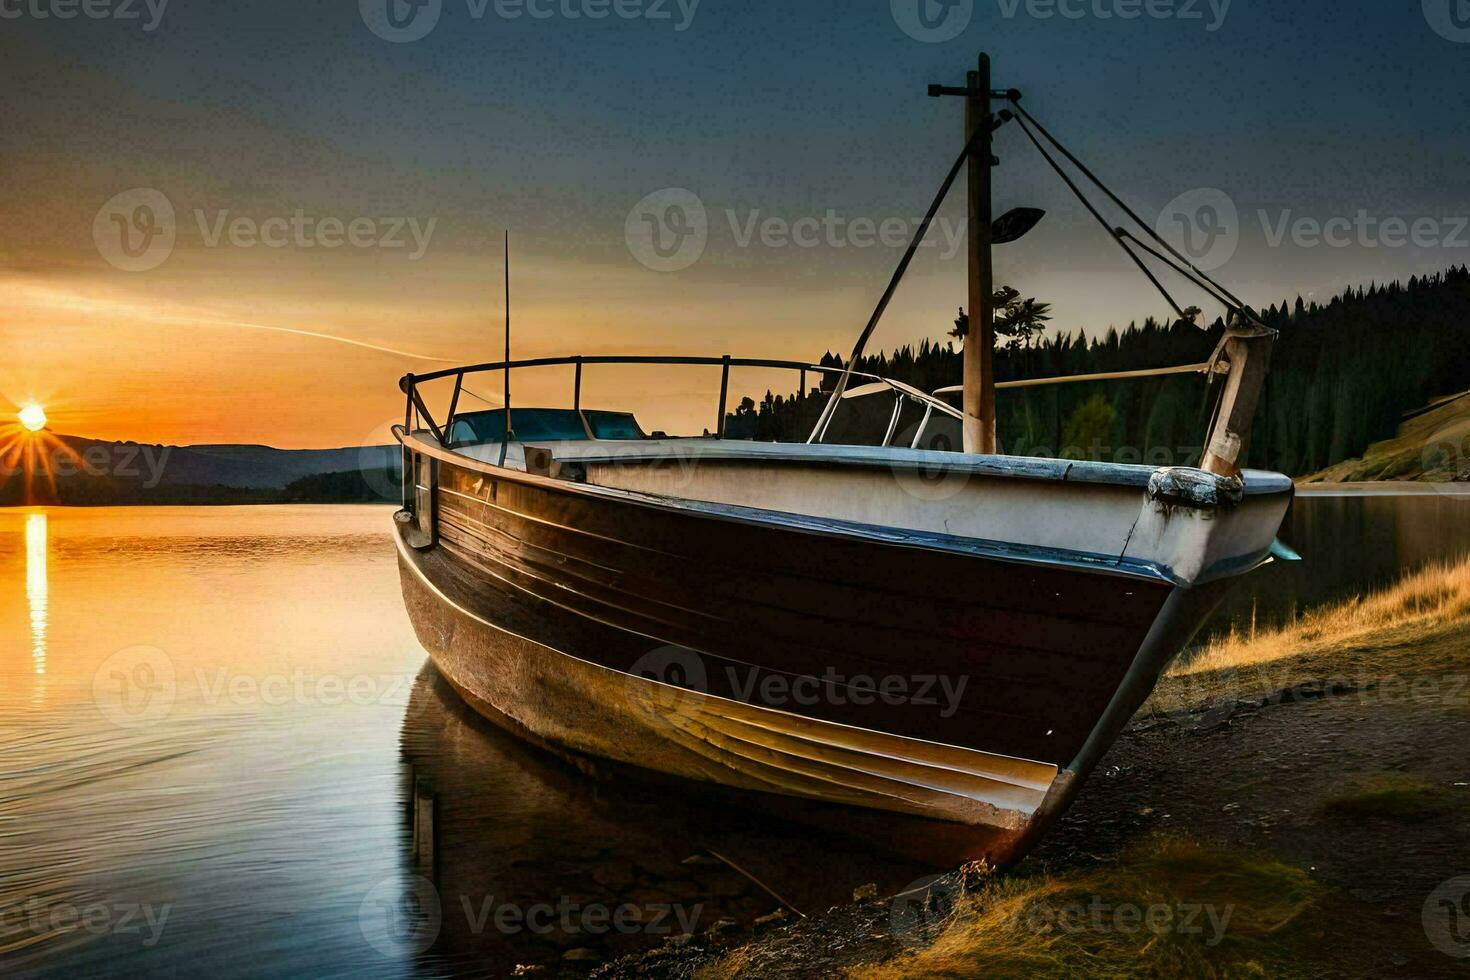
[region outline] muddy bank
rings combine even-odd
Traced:
[[[1068,972],[1071,955],[1133,955],[1118,945],[1145,928],[1095,915],[1067,923],[1035,914],[1059,894],[1092,892],[1092,905],[1119,906],[1117,873],[1128,872],[1130,892],[1164,896],[1175,905],[1230,907],[1238,925],[1256,913],[1257,926],[1247,935],[1225,923],[1215,944],[1202,912],[1198,934],[1170,926],[1160,943],[1138,943],[1138,956],[1155,957],[1167,946],[1169,970],[1194,974],[1409,977],[1470,975],[1470,913],[1457,923],[1458,892],[1446,883],[1470,871],[1470,646],[1470,619],[1447,625],[1359,639],[1352,648],[1275,662],[1258,676],[1290,684],[1253,689],[1249,671],[1209,683],[1178,677],[1165,681],[1178,700],[1194,690],[1209,696],[1166,714],[1141,714],[1115,745],[1069,814],[1020,868],[1005,876],[949,875],[926,905],[923,892],[849,905],[756,935],[703,936],[603,967],[595,976],[879,976],[1005,974],[1012,960],[995,961],[999,927],[1014,941],[1018,927],[987,920],[985,903],[1025,906],[1040,956],[1024,968],[1031,975]],[[1155,861],[1159,840],[1199,847],[1204,859],[1176,861],[1156,890],[1137,879],[1140,861]],[[1253,893],[1240,882],[1221,882],[1238,868],[1268,867]],[[1289,909],[1257,909],[1289,886],[1301,894]]]

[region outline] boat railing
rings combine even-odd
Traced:
[[[452,448],[454,426],[467,376],[540,367],[572,366],[572,409],[581,413],[584,367],[591,365],[702,366],[722,368],[714,438],[725,438],[731,368],[787,369],[799,373],[798,398],[808,398],[807,375],[841,376],[844,367],[789,360],[719,356],[649,355],[577,355],[489,362],[446,369],[425,374],[406,374],[399,383],[406,396],[405,417],[401,434],[397,425],[393,432],[400,441],[408,433],[425,427],[445,448]],[[963,412],[943,399],[963,392],[963,385],[945,386],[928,393],[898,380],[866,372],[852,371],[849,376],[866,383],[841,391],[841,401],[890,392],[895,400],[881,446],[890,446],[897,431],[903,404],[910,402],[924,406],[924,413],[910,442],[910,449],[919,446],[935,412],[962,420]],[[1228,366],[1217,357],[1205,362],[1161,368],[1011,380],[995,383],[997,390],[1072,383],[1119,380],[1169,374],[1199,373],[1207,376],[1228,371]],[[454,385],[443,426],[425,403],[420,385],[453,377]],[[833,413],[823,413],[806,441],[819,443],[826,437]],[[514,441],[508,404],[495,408],[507,412],[506,431]]]
[[[799,375],[799,399],[808,397],[807,374],[841,376],[845,368],[800,361],[723,356],[637,355],[580,355],[501,361],[456,367],[424,374],[405,374],[399,384],[406,396],[405,415],[401,433],[398,425],[392,428],[400,442],[408,433],[425,428],[446,448],[452,448],[455,421],[460,412],[461,396],[468,392],[464,382],[468,376],[531,368],[563,366],[572,367],[572,408],[581,413],[584,367],[610,365],[718,367],[722,368],[716,422],[712,433],[715,438],[725,438],[731,368],[789,369]],[[894,405],[882,445],[890,445],[897,430],[900,414],[905,401],[924,405],[925,415],[912,443],[915,447],[935,411],[960,420],[962,412],[942,399],[900,381],[854,370],[850,375],[867,383],[841,392],[842,401],[887,392],[894,395]],[[427,383],[452,378],[455,382],[442,426],[425,401],[420,387]],[[832,417],[828,413],[812,432],[808,441],[820,442],[825,436]],[[505,412],[507,441],[514,441],[508,397],[505,404],[494,408]],[[473,397],[489,401],[470,392]]]

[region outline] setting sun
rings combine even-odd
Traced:
[[[47,418],[42,406],[35,404],[29,404],[22,408],[17,416],[19,422],[26,429],[32,432],[37,432],[44,428],[47,423]]]

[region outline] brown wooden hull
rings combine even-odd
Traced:
[[[419,637],[446,678],[482,713],[553,747],[743,790],[863,809],[862,821],[891,820],[934,846],[912,848],[935,860],[984,857],[999,865],[1016,859],[1067,802],[1173,654],[1218,600],[1224,584],[1192,589],[1136,572],[1003,559],[864,539],[842,529],[827,533],[580,492],[548,480],[494,474],[440,460],[434,500],[436,539],[429,547],[412,548],[399,528],[404,597]]]

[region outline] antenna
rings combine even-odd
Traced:
[[[514,438],[511,411],[510,382],[511,335],[510,328],[510,286],[509,263],[509,233],[507,228],[504,239],[505,270],[504,275],[505,311],[504,346],[504,376],[503,399],[505,416],[504,421],[504,430],[499,465],[504,466],[510,441]]]

